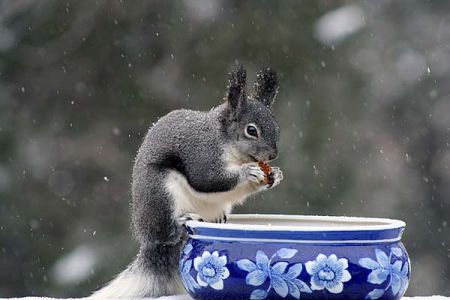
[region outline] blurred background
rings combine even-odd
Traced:
[[[276,189],[251,199],[235,212],[244,213],[328,214],[400,218],[408,223],[403,240],[411,255],[413,276],[407,295],[450,294],[450,169],[450,1],[223,1],[192,0],[178,1],[121,1],[0,0],[0,295],[4,297],[32,295],[65,296],[84,296],[108,281],[128,264],[136,253],[137,245],[131,238],[129,222],[130,181],[133,159],[148,128],[160,116],[180,107],[204,110],[221,103],[225,90],[227,74],[236,59],[247,65],[250,83],[258,69],[270,65],[279,72],[281,88],[274,110],[282,129],[280,156],[276,163],[284,170],[285,180]]]

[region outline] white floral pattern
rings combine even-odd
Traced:
[[[208,251],[204,251],[201,257],[196,257],[194,260],[194,267],[197,272],[197,282],[200,286],[205,287],[209,286],[216,290],[222,290],[224,286],[224,279],[228,278],[230,274],[228,269],[225,265],[227,264],[227,258],[225,255],[219,256],[218,251],[214,251],[212,254]]]
[[[249,298],[255,300],[272,298],[276,295],[283,298],[288,297],[299,299],[303,293],[313,293],[313,291],[319,291],[337,294],[344,292],[345,284],[353,279],[348,269],[349,265],[347,258],[340,258],[335,254],[326,255],[320,253],[315,259],[304,263],[288,263],[297,254],[298,249],[282,248],[275,251],[273,255],[269,256],[261,250],[256,251],[255,260],[241,259],[235,262],[237,269],[232,268],[233,272],[238,269],[246,272],[245,283],[250,286],[257,287],[250,293]],[[367,293],[366,299],[379,299],[383,297],[390,291],[394,297],[399,297],[405,293],[408,284],[410,272],[410,266],[408,258],[400,247],[391,247],[388,254],[379,249],[375,249],[375,260],[366,256],[358,260],[358,264],[362,267],[370,270],[367,276],[367,282],[374,285],[378,285]],[[225,280],[230,277],[230,271],[227,267],[228,259],[227,255],[220,255],[218,251],[211,250],[207,251],[203,249],[197,256],[193,255],[193,245],[189,243],[184,248],[180,263],[180,272],[183,283],[188,292],[195,294],[201,289],[209,287],[216,290],[224,290]],[[232,277],[241,278],[241,274],[236,274]],[[191,274],[194,268],[197,274]],[[309,285],[302,280],[309,281]],[[357,276],[354,280],[359,281]]]
[[[294,264],[288,268],[288,262],[281,261],[277,262],[272,265],[272,260],[277,257],[284,259],[292,258],[297,252],[295,249],[281,248],[269,259],[267,255],[261,250],[257,251],[256,256],[256,263],[247,259],[242,259],[237,262],[237,266],[242,270],[249,272],[246,277],[246,284],[254,286],[261,286],[268,278],[270,282],[268,289],[256,289],[251,293],[250,298],[255,300],[267,298],[271,289],[273,289],[279,296],[284,297],[290,295],[296,299],[300,299],[301,292],[308,293],[312,293],[311,289],[304,282],[297,278],[301,273],[303,268],[301,263]]]
[[[183,259],[185,260],[181,260],[180,267],[180,272],[183,283],[187,290],[191,292],[195,292],[195,289],[200,289],[200,287],[196,281],[194,279],[189,273],[192,267],[192,259]],[[186,256],[192,251],[193,247],[190,243],[185,246],[183,250],[183,254]]]
[[[336,255],[332,254],[328,257],[323,254],[319,254],[314,261],[308,261],[305,265],[307,271],[311,276],[311,290],[321,290],[325,289],[332,293],[341,293],[344,287],[343,283],[348,282],[351,278],[351,276],[347,269],[348,267],[348,263],[347,259],[343,258],[338,259]]]
[[[409,263],[408,261],[404,263],[399,259],[394,259],[393,263],[390,262],[395,258],[401,258],[403,254],[402,250],[396,246],[390,249],[389,257],[386,253],[379,249],[375,249],[376,261],[370,258],[361,258],[358,263],[363,267],[371,270],[371,272],[368,276],[367,281],[372,284],[383,284],[389,277],[389,282],[385,289],[377,288],[368,293],[365,299],[379,299],[384,295],[389,288],[391,288],[392,293],[395,297],[401,291],[405,291],[408,284]]]

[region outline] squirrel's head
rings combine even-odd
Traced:
[[[265,161],[269,161],[274,159],[278,156],[279,126],[276,120],[270,110],[278,90],[278,84],[276,74],[272,69],[266,68],[260,71],[257,75],[257,80],[254,86],[254,93],[248,98],[246,94],[246,73],[244,69],[241,65],[237,65],[230,74],[226,99],[226,113],[224,123],[224,129],[229,141],[240,161],[244,162]]]

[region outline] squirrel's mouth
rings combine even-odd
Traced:
[[[252,162],[258,162],[260,161],[253,156],[249,154],[248,155],[251,159],[252,160],[254,161]]]

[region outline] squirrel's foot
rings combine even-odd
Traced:
[[[222,215],[214,220],[215,223],[226,223],[227,221],[227,216],[225,212],[223,213],[222,214]]]
[[[194,213],[184,213],[184,214],[179,217],[178,217],[176,221],[177,221],[178,225],[183,226],[184,226],[187,221],[191,221],[192,220],[202,222],[204,221],[202,217],[198,214]]]
[[[279,167],[271,167],[272,171],[273,183],[272,183],[266,187],[269,189],[270,189],[276,186],[281,182],[283,178],[283,174]]]

